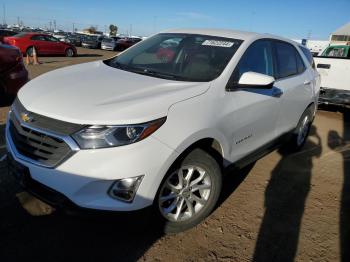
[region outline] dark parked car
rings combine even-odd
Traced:
[[[82,47],[89,48],[93,48],[97,49],[101,48],[101,43],[104,38],[103,36],[85,36],[82,41]]]
[[[142,39],[140,38],[130,37],[128,38],[123,38],[118,40],[116,44],[116,49],[120,51],[122,51],[128,48],[141,41]]]
[[[11,102],[16,95],[18,91],[28,80],[28,73],[23,63],[23,58],[21,53],[19,49],[15,47],[7,45],[0,44],[0,105],[2,106],[6,104]]]
[[[82,41],[81,36],[77,35],[68,35],[64,40],[64,42],[69,43],[77,47],[81,46],[82,45]]]
[[[0,42],[3,42],[4,37],[11,36],[13,36],[17,34],[18,33],[10,30],[2,29],[0,29]]]
[[[34,46],[38,55],[64,55],[68,57],[75,56],[77,53],[76,48],[71,44],[59,41],[58,39],[50,35],[45,34],[33,33],[20,33],[12,37],[4,37],[4,43],[14,46],[19,48],[23,54],[31,53]]]

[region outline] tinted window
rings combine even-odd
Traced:
[[[297,65],[297,71],[299,74],[304,72],[306,69],[306,68],[302,59],[299,53],[295,50]]]
[[[57,42],[60,41],[56,38],[52,36],[46,36],[44,37],[46,41],[55,42]]]
[[[218,77],[226,67],[240,45],[242,41],[236,39],[202,35],[190,34],[162,33],[149,38],[141,42],[136,46],[126,51],[114,58],[106,61],[107,64],[116,68],[154,77],[170,79],[182,81],[190,81],[205,82],[210,81]]]
[[[32,36],[31,40],[40,41],[45,41],[46,40],[44,36],[40,35],[36,35]]]
[[[300,47],[300,48],[309,62],[313,69],[314,68],[315,70],[315,65],[312,54],[311,54],[310,50],[304,47]]]
[[[295,48],[291,45],[287,43],[281,42],[276,42],[276,50],[277,70],[277,74],[276,78],[282,78],[290,76],[295,75],[298,73],[297,66],[297,64],[295,52]]]
[[[12,36],[16,34],[16,33],[11,31],[5,30],[0,30],[0,35],[3,36]]]
[[[271,41],[266,40],[259,40],[261,41],[254,42],[246,51],[242,57],[235,70],[233,74],[233,82],[238,84],[239,79],[243,73],[248,72],[254,72],[272,76],[274,76]]]

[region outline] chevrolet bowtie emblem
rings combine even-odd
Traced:
[[[23,122],[32,122],[33,121],[33,117],[32,117],[27,113],[21,113],[21,118]]]

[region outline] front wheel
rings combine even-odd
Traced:
[[[74,55],[74,53],[73,49],[69,48],[67,50],[66,48],[65,55],[67,57],[73,57]]]
[[[29,47],[28,47],[26,51],[26,55],[29,56],[33,56],[33,50],[34,50],[33,46]]]
[[[176,233],[186,230],[195,226],[205,219],[213,210],[218,200],[222,185],[222,179],[221,170],[216,160],[210,155],[202,149],[195,149],[185,157],[185,159],[168,173],[161,185],[155,203],[157,209],[164,224],[164,233]]]

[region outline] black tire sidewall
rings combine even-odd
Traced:
[[[301,150],[301,149],[305,144],[311,128],[313,121],[313,115],[312,111],[310,107],[308,107],[304,112],[300,118],[297,126],[293,134],[292,133],[292,138],[289,143],[288,146],[289,151],[294,152]],[[306,136],[303,142],[299,145],[298,144],[298,135],[299,129],[302,124],[302,122],[307,115],[309,116],[310,120],[308,127],[307,135]]]
[[[172,233],[176,233],[184,231],[191,228],[195,226],[201,222],[212,212],[216,205],[220,195],[222,184],[222,178],[220,166],[214,158],[202,149],[194,149],[184,158],[172,167],[164,178],[158,190],[154,203],[153,207],[157,214],[158,220],[163,226],[162,231],[167,234]],[[158,204],[159,194],[160,196],[160,190],[162,186],[170,175],[179,168],[185,165],[194,165],[200,167],[206,171],[210,175],[212,186],[210,195],[206,206],[198,213],[192,218],[188,220],[180,222],[173,222],[166,219],[160,212]]]
[[[28,47],[26,51],[26,55],[31,56],[32,58],[33,54],[33,46],[29,46],[31,47]]]

